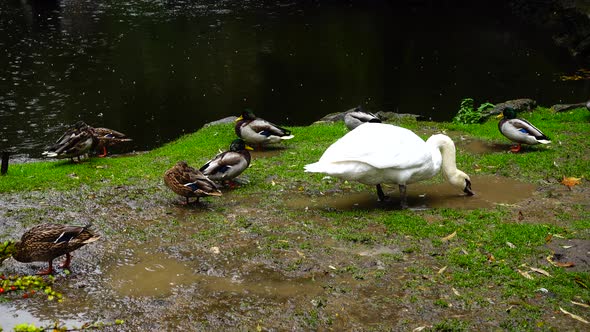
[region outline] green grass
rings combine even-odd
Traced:
[[[514,208],[501,206],[477,210],[435,209],[423,211],[356,210],[348,211],[291,209],[283,203],[294,194],[312,199],[321,192],[337,188],[345,195],[350,192],[374,191],[374,187],[332,179],[325,180],[324,175],[304,173],[303,166],[318,160],[328,146],[347,132],[342,122],[291,128],[296,137],[284,143],[285,149],[265,158],[255,158],[243,176],[248,178],[250,184],[234,189],[231,194],[240,202],[245,201],[259,211],[274,212],[282,222],[275,224],[255,215],[238,215],[228,221],[227,215],[233,213],[231,207],[213,206],[210,211],[202,211],[195,218],[190,237],[193,241],[212,245],[230,238],[233,232],[247,233],[256,238],[262,256],[271,258],[286,266],[288,271],[296,271],[306,262],[302,257],[283,258],[283,254],[301,251],[308,257],[313,251],[318,238],[329,238],[341,245],[362,247],[395,245],[401,247],[400,251],[381,255],[380,259],[388,265],[403,264],[415,257],[429,256],[435,266],[412,266],[407,269],[409,288],[455,288],[465,296],[464,306],[486,306],[485,299],[493,290],[501,301],[519,300],[524,302],[537,298],[539,288],[549,289],[553,295],[540,304],[527,304],[515,318],[500,323],[508,329],[530,329],[538,319],[541,311],[554,312],[561,306],[568,309],[569,300],[590,303],[590,291],[582,285],[590,285],[589,272],[575,272],[549,265],[545,259],[550,253],[545,244],[547,234],[559,234],[573,238],[590,240],[590,214],[587,204],[580,202],[555,212],[559,222],[518,223],[511,218]],[[84,186],[96,191],[120,186],[142,187],[149,195],[161,195],[163,172],[179,160],[186,160],[190,165],[200,166],[219,151],[227,149],[234,136],[232,124],[204,128],[145,154],[89,160],[76,165],[67,161],[11,164],[7,175],[0,177],[0,193],[26,193],[53,188],[58,191],[70,191]],[[541,107],[536,112],[520,114],[542,129],[554,142],[549,146],[527,147],[524,153],[512,154],[505,151],[477,154],[466,151],[458,144],[457,165],[468,174],[488,174],[506,176],[516,180],[556,185],[563,176],[583,178],[581,186],[585,187],[590,176],[589,150],[587,140],[590,135],[590,114],[585,108],[557,114]],[[461,136],[509,146],[509,141],[498,132],[496,119],[490,119],[487,123],[467,125],[406,120],[396,123],[412,130],[425,138],[436,132],[445,131],[459,142]],[[395,278],[397,272],[386,269],[375,272],[366,267],[349,263],[338,268],[338,274],[347,274],[359,282],[375,279]],[[468,324],[462,320],[440,320],[431,327],[436,331],[454,331],[469,330]],[[155,233],[187,224],[172,218],[168,222],[145,229],[139,238],[145,240]],[[19,209],[23,224],[35,223],[40,209]],[[310,327],[319,327],[322,323],[317,312],[304,310],[304,319]],[[430,302],[438,311],[447,309],[455,300],[435,298]],[[547,277],[531,272],[527,267],[541,267],[552,275]],[[527,271],[534,276],[533,280],[525,279],[518,270]],[[439,277],[436,271],[443,266],[448,267]],[[449,240],[442,240],[454,231],[457,235]],[[324,253],[329,254],[333,247],[323,247]],[[60,207],[47,208],[48,214]],[[410,292],[409,300],[417,294]],[[442,181],[440,176],[432,181]],[[425,281],[422,276],[432,278]]]

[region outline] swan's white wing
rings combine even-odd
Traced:
[[[326,165],[331,163],[352,162],[361,162],[380,169],[387,168],[396,168],[407,169],[421,166],[426,163],[430,162],[432,158],[431,148],[418,136],[411,131],[404,128],[386,124],[374,123],[367,123],[350,132],[330,146],[324,153],[318,163]]]

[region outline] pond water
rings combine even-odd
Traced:
[[[66,126],[81,119],[94,126],[104,126],[125,132],[134,139],[128,150],[148,150],[198,129],[205,123],[238,113],[248,106],[260,116],[284,125],[307,125],[327,113],[343,111],[360,104],[370,111],[382,110],[423,115],[434,120],[448,120],[456,113],[461,98],[474,97],[476,104],[525,97],[533,98],[543,105],[582,102],[590,95],[589,81],[561,81],[559,76],[572,74],[585,66],[571,57],[567,50],[555,46],[550,35],[511,15],[495,2],[452,6],[419,1],[396,2],[384,1],[191,1],[137,0],[120,1],[62,0],[5,0],[0,3],[0,67],[0,149],[12,149],[17,154],[37,158],[43,149],[58,138]]]

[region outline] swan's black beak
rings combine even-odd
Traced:
[[[465,179],[466,185],[463,191],[468,195],[466,196],[473,196],[474,194],[474,193],[471,188],[471,184],[470,180],[466,180]]]

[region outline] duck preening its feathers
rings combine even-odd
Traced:
[[[244,140],[248,144],[256,145],[260,147],[264,145],[276,143],[281,142],[279,141],[290,139],[294,137],[289,130],[278,126],[261,118],[257,118],[251,110],[247,109],[236,120],[235,131],[236,135]]]
[[[200,171],[190,166],[184,161],[179,161],[171,168],[164,173],[164,181],[166,186],[179,195],[186,198],[186,204],[189,204],[189,197],[196,197],[198,202],[200,197],[211,196],[221,196],[222,194],[217,187],[214,182],[201,173]]]

